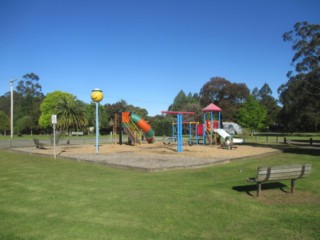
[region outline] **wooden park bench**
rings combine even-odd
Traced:
[[[36,148],[41,149],[47,149],[45,148],[43,143],[40,143],[39,139],[33,139],[34,143],[36,146]]]
[[[280,166],[258,167],[257,172],[257,174],[255,178],[248,178],[247,181],[250,182],[256,182],[257,184],[257,196],[259,196],[261,191],[261,186],[263,182],[275,181],[284,180],[291,180],[291,193],[295,193],[295,180],[298,179],[309,176],[311,172],[311,164],[298,164],[294,165]]]

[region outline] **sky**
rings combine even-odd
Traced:
[[[90,96],[92,89],[99,88],[104,94],[103,104],[112,104],[124,99],[129,104],[146,109],[151,117],[167,109],[177,95],[182,90],[186,93],[199,93],[203,85],[213,77],[222,77],[234,83],[245,83],[251,91],[256,87],[260,89],[264,83],[269,84],[275,98],[278,98],[277,90],[280,85],[287,82],[286,72],[293,69],[291,62],[294,53],[291,42],[283,42],[282,35],[286,32],[292,30],[295,23],[305,21],[314,24],[320,24],[320,0],[76,0],[0,0],[0,96],[10,91],[9,81],[13,79],[21,80],[23,75],[33,72],[40,77],[40,82],[44,94],[59,90],[73,94],[79,99],[87,103],[91,102]]]

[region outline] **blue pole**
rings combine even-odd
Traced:
[[[99,133],[99,124],[98,111],[98,107],[99,103],[97,101],[96,103],[96,154],[100,153],[99,152],[99,137],[98,139]]]
[[[175,127],[173,122],[172,125],[172,141],[175,141]]]
[[[177,152],[181,152],[183,151],[182,148],[182,114],[177,114],[177,133],[178,137],[177,148]]]
[[[206,143],[206,113],[204,113],[204,117],[203,130],[203,145],[207,144]]]

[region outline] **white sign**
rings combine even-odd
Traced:
[[[52,124],[57,124],[57,115],[51,115]]]

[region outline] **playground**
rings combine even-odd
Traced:
[[[177,120],[172,126],[172,136],[166,137],[156,140],[154,131],[149,123],[135,113],[127,112],[122,112],[115,116],[114,133],[119,133],[119,141],[115,139],[114,144],[94,145],[63,145],[55,147],[49,146],[44,148],[37,146],[37,148],[21,148],[16,150],[32,153],[48,155],[53,155],[60,158],[97,163],[116,167],[137,169],[145,171],[157,171],[173,169],[202,167],[220,163],[224,163],[239,159],[275,153],[277,149],[266,147],[247,145],[242,144],[244,139],[234,138],[223,129],[221,127],[220,108],[213,104],[209,104],[203,111],[203,123],[189,123],[189,140],[183,139],[182,129],[184,115],[194,115],[194,112],[185,112],[163,111],[162,114],[171,115],[175,115]],[[129,139],[125,144],[123,138]],[[191,131],[194,126],[195,130]]]

